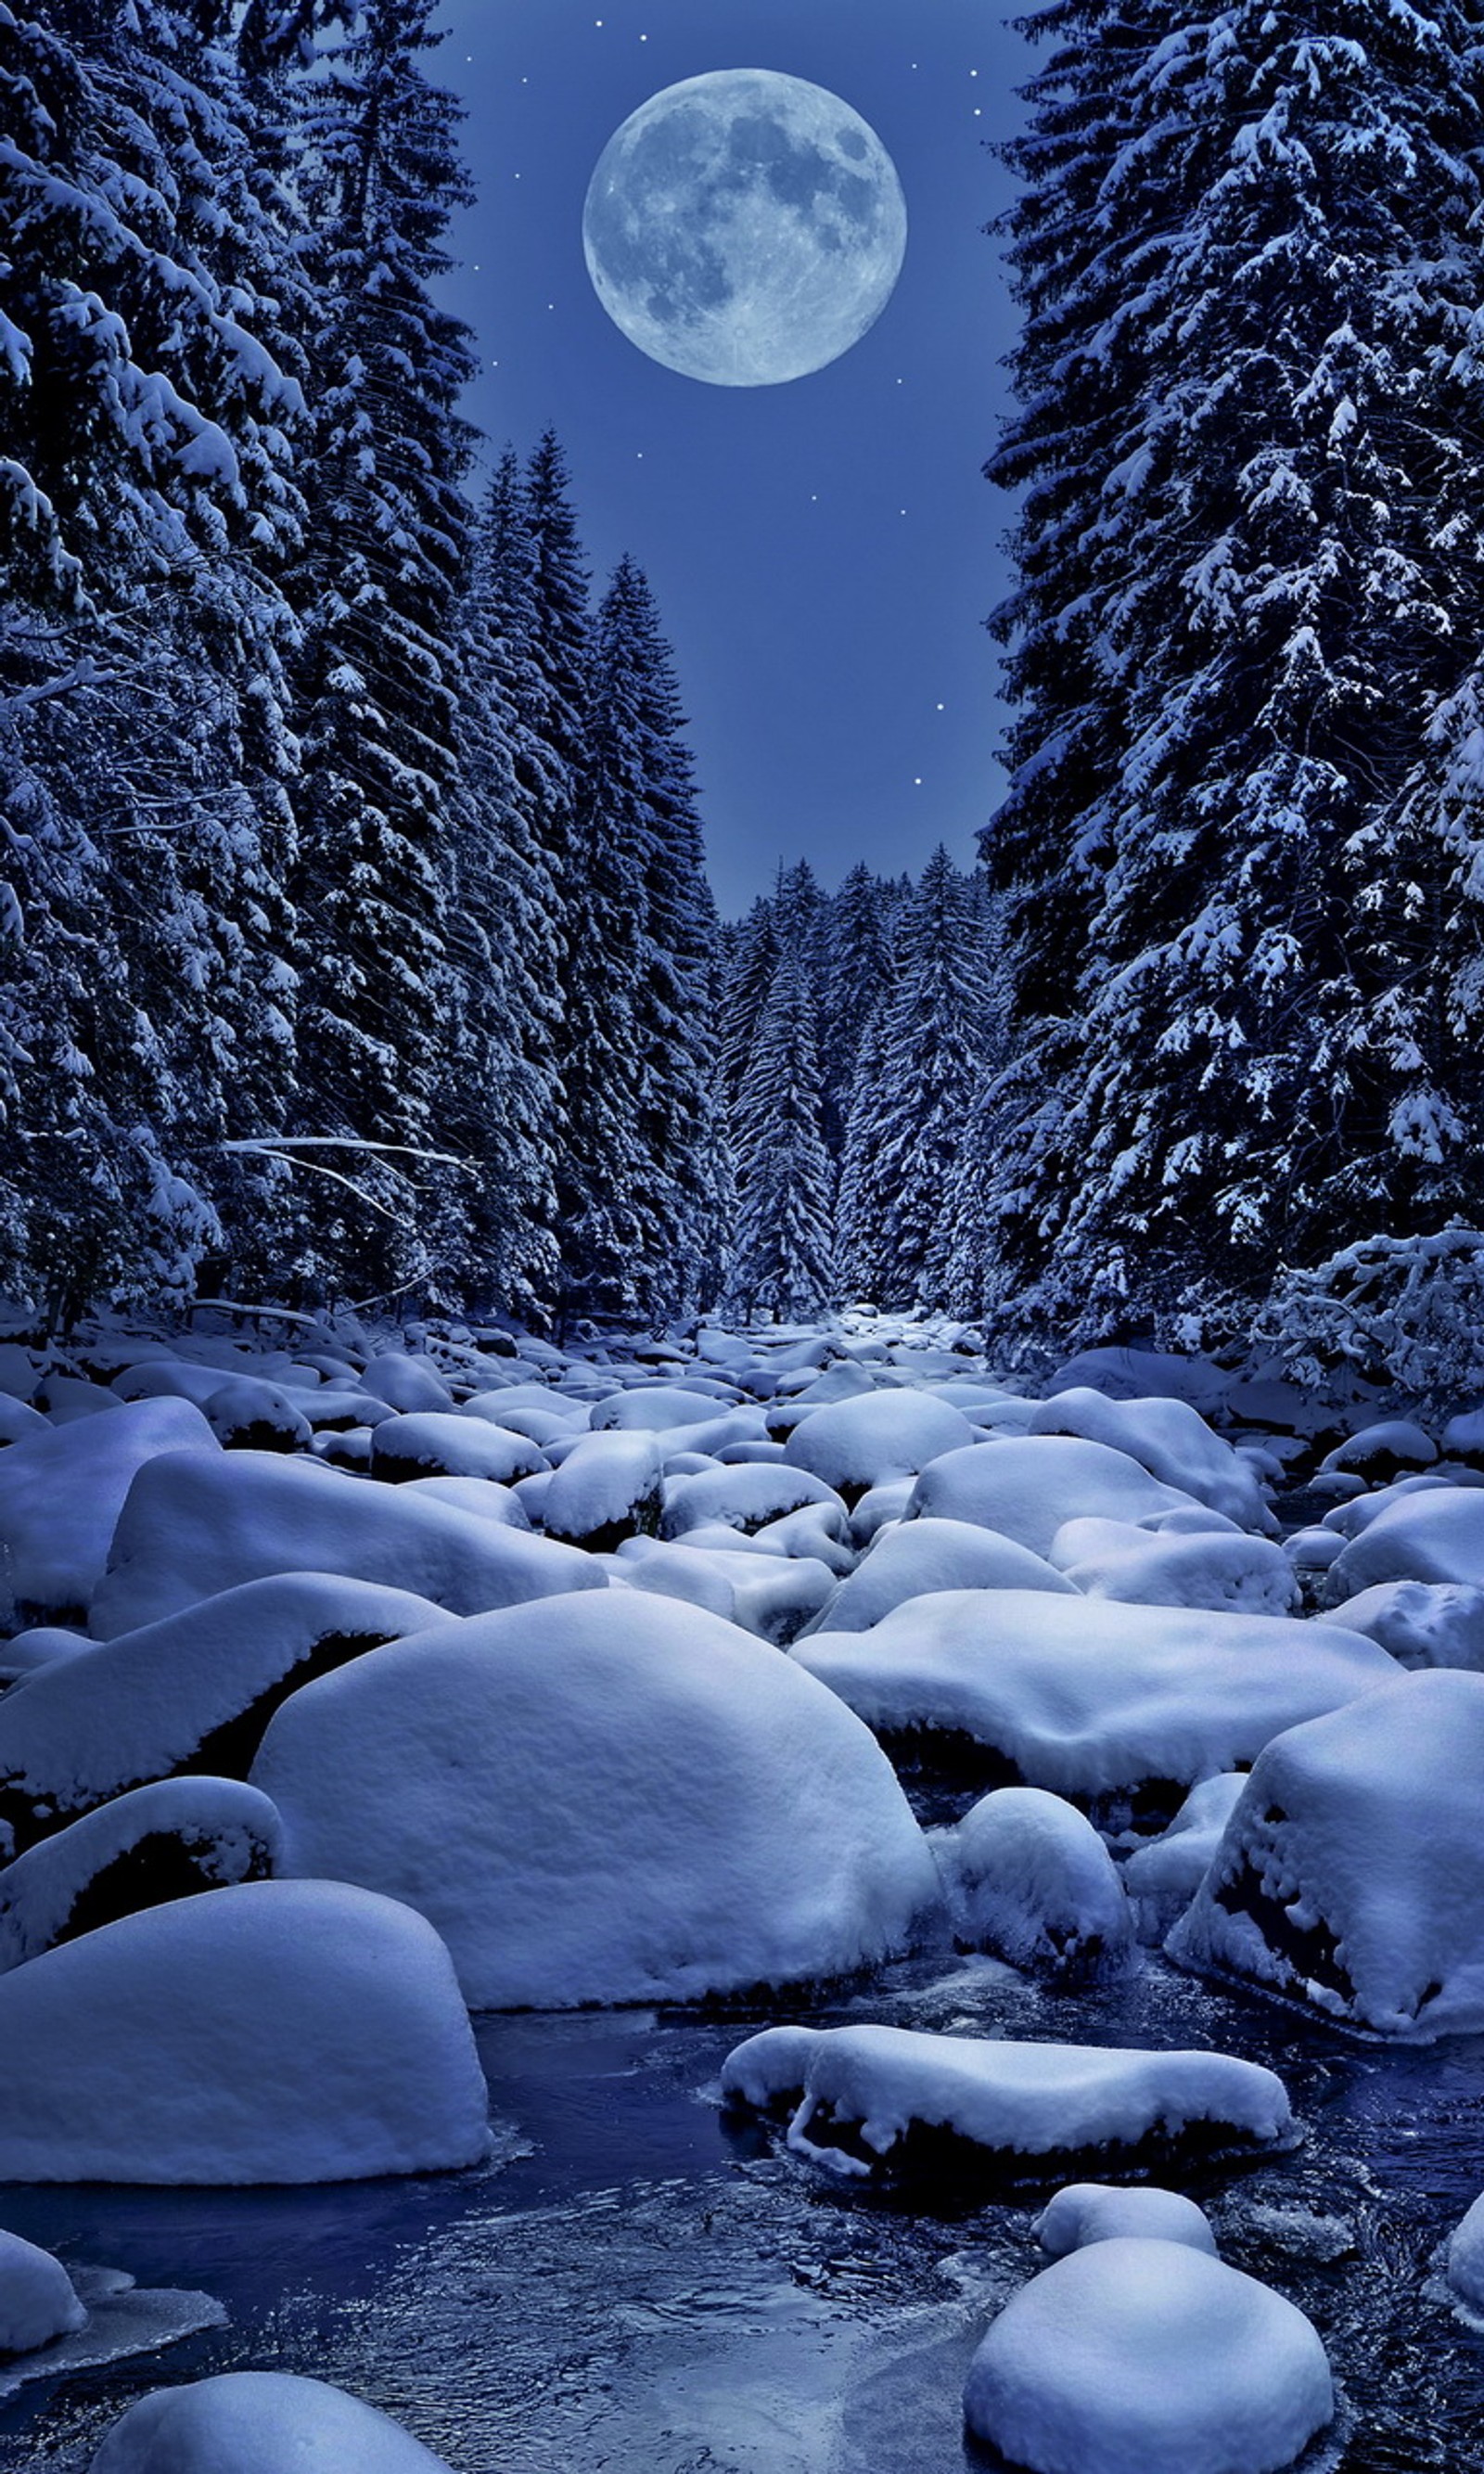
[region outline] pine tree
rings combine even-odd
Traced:
[[[816,1003],[805,956],[797,944],[785,945],[756,1031],[734,1125],[739,1194],[737,1237],[728,1275],[728,1295],[742,1317],[767,1316],[775,1320],[808,1320],[827,1309],[835,1295],[831,1167],[822,1138]]]
[[[888,991],[890,973],[888,945],[883,923],[884,890],[880,880],[861,861],[848,872],[830,907],[822,1039],[823,1131],[832,1157],[840,1155],[864,1032]]]
[[[720,1104],[728,1122],[734,1122],[758,1025],[777,970],[782,950],[772,903],[760,895],[733,934],[732,946],[723,970],[718,1015],[718,1088]]]

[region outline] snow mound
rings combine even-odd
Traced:
[[[667,1484],[662,1536],[676,1540],[694,1529],[718,1524],[750,1533],[807,1505],[822,1505],[834,1516],[836,1537],[844,1535],[845,1508],[837,1492],[812,1473],[781,1463],[741,1463],[673,1479]]]
[[[450,2474],[446,2460],[436,2456],[390,2417],[340,2389],[308,2377],[275,2372],[231,2372],[144,2396],[113,2424],[91,2462],[90,2474]]]
[[[589,1419],[593,1429],[636,1430],[662,1433],[671,1429],[690,1427],[716,1419],[718,1404],[715,1393],[661,1384],[647,1383],[616,1393],[593,1405]]]
[[[1131,1952],[1131,1922],[1123,1885],[1108,1852],[1089,1821],[1069,1803],[1037,1787],[1009,1787],[986,1794],[954,1828],[934,1833],[930,1843],[943,1878],[957,1940],[963,1947],[990,1952],[1017,1966],[1079,1974],[1124,1964]]]
[[[1399,1677],[1351,1706],[1281,1734],[1258,1758],[1195,1900],[1169,1936],[1165,1948],[1184,1966],[1229,1972],[1306,2001],[1334,2020],[1382,2035],[1425,2042],[1442,2033],[1484,2029],[1484,1810],[1478,1791],[1484,1765],[1484,1677],[1441,1669]]]
[[[241,1781],[190,1776],[144,1786],[97,1808],[0,1871],[0,1973],[129,1912],[216,1887],[271,1877],[281,1840],[278,1814],[269,1800]]]
[[[1279,2474],[1333,2418],[1334,2399],[1328,2364],[1318,2333],[1295,2306],[1253,2279],[1182,2244],[1122,2237],[1075,2251],[1036,2276],[999,2314],[972,2360],[963,2395],[968,2431],[1031,2474]]]
[[[908,1504],[908,1517],[931,1516],[967,1521],[1003,1533],[1045,1558],[1062,1522],[1080,1516],[1097,1516],[1135,1523],[1159,1513],[1194,1504],[1194,1496],[1157,1481],[1131,1456],[1096,1442],[1055,1436],[1009,1436],[944,1454],[920,1474]]]
[[[437,1475],[479,1479],[505,1484],[546,1467],[541,1447],[524,1435],[476,1417],[451,1411],[397,1413],[373,1428],[371,1466],[374,1475],[393,1481]]]
[[[1448,2242],[1445,2268],[1447,2282],[1453,2294],[1475,2317],[1484,2318],[1484,2194],[1473,2201]]]
[[[292,1870],[359,1881],[421,1907],[449,1941],[470,2003],[486,2008],[670,2000],[835,1976],[901,1950],[939,1894],[933,1859],[885,1757],[844,1705],[770,1648],[704,1611],[634,1590],[562,1598],[437,1630],[374,1654],[292,1696],[270,1726],[252,1776],[281,1810]]]
[[[1352,1538],[1331,1566],[1325,1594],[1331,1607],[1382,1582],[1404,1579],[1484,1587],[1484,1488],[1444,1485],[1424,1479],[1414,1489],[1399,1492]]]
[[[401,1590],[312,1573],[287,1573],[243,1586],[42,1668],[0,1701],[0,1813],[22,1847],[130,1788],[186,1770],[242,1774],[250,1764],[274,1707],[311,1676],[396,1637],[426,1629],[440,1612],[429,1601]]]
[[[443,1376],[428,1358],[393,1348],[377,1354],[368,1361],[360,1380],[363,1390],[400,1413],[447,1412],[451,1406],[451,1394]]]
[[[1134,1914],[1139,1940],[1157,1946],[1198,1890],[1247,1781],[1245,1773],[1228,1772],[1205,1779],[1192,1788],[1166,1831],[1152,1842],[1133,1851],[1123,1867],[1123,1883]]]
[[[865,2176],[888,2160],[907,2163],[942,2152],[943,2139],[980,2150],[1004,2178],[1046,2180],[1056,2161],[1087,2154],[1140,2177],[1152,2155],[1176,2149],[1211,2157],[1291,2144],[1295,2130],[1281,2080],[1262,2067],[1215,2052],[1130,2050],[996,2038],[975,2039],[889,2026],[865,2025],[817,2030],[793,2025],[766,2030],[733,2050],[722,2068],[723,2098],[764,2112],[790,2111],[789,2147],[846,2176]]]
[[[1072,1436],[1106,1444],[1132,1458],[1151,1474],[1223,1514],[1244,1529],[1273,1532],[1276,1526],[1253,1470],[1186,1400],[1156,1395],[1111,1400],[1099,1389],[1069,1386],[1037,1406],[1029,1427],[1030,1435]]]
[[[1156,1397],[1183,1400],[1202,1413],[1214,1414],[1223,1407],[1231,1387],[1231,1376],[1208,1360],[1107,1344],[1083,1350],[1058,1370],[1047,1387],[1051,1397],[1075,1389],[1091,1388],[1110,1399],[1121,1402]]]
[[[1157,1781],[1182,1785],[1251,1761],[1273,1735],[1391,1681],[1396,1670],[1377,1644],[1330,1627],[1285,1619],[1098,1601],[1018,1589],[942,1592],[910,1601],[862,1636],[818,1632],[794,1645],[790,1656],[839,1694],[876,1733],[890,1736],[932,1729],[966,1735],[1009,1764],[1021,1782],[1085,1798]]]
[[[1032,2229],[1042,2249],[1056,2259],[1097,2243],[1126,2237],[1175,2242],[1215,2256],[1218,2246],[1208,2219],[1197,2203],[1180,2194],[1149,2185],[1129,2188],[1080,2182],[1061,2189],[1035,2219]]]
[[[485,2086],[449,1954],[427,1923],[405,1907],[334,1881],[262,1881],[218,1890],[125,1917],[0,1977],[0,2045],[8,2059],[0,2095],[0,2179],[37,2182],[97,2181],[181,2184],[303,2183],[451,2169],[476,2162],[487,2149]]]
[[[1320,1464],[1321,1469],[1357,1473],[1374,1482],[1389,1480],[1403,1471],[1427,1469],[1438,1459],[1438,1448],[1430,1437],[1415,1422],[1401,1419],[1368,1424],[1326,1454]]]
[[[199,1408],[181,1398],[150,1399],[21,1439],[0,1451],[0,1575],[7,1571],[14,1602],[12,1621],[0,1603],[0,1628],[85,1614],[102,1576],[116,1522],[137,1473],[161,1454],[182,1465],[187,1454],[206,1465],[221,1459],[221,1447]]]
[[[65,2268],[53,2255],[11,2232],[0,2229],[0,2356],[30,2352],[80,2328],[85,2323],[87,2313]]]
[[[611,1568],[631,1587],[703,1607],[779,1647],[788,1644],[824,1608],[838,1585],[833,1568],[813,1559],[771,1552],[758,1542],[742,1540],[739,1533],[722,1528],[695,1532],[685,1542],[666,1543],[640,1537],[621,1543]]]
[[[1332,1622],[1375,1639],[1401,1665],[1410,1669],[1437,1666],[1484,1671],[1484,1586],[1402,1580],[1376,1584],[1320,1614],[1319,1621]]]
[[[878,1534],[856,1570],[841,1582],[818,1618],[820,1627],[837,1633],[868,1630],[911,1598],[949,1589],[1019,1588],[1072,1596],[1075,1586],[1044,1560],[997,1532],[961,1521],[923,1517]]]
[[[1189,1533],[1173,1527],[1156,1531],[1104,1518],[1078,1517],[1063,1524],[1052,1543],[1048,1559],[1085,1595],[1131,1603],[1228,1611],[1255,1615],[1283,1616],[1295,1611],[1301,1595],[1292,1561],[1273,1540],[1232,1531]]]
[[[977,1440],[972,1426],[960,1411],[927,1394],[906,1389],[875,1392],[813,1409],[793,1429],[785,1449],[788,1464],[812,1471],[849,1502],[881,1482],[915,1474],[946,1451],[971,1446]]]
[[[562,1460],[542,1498],[542,1518],[547,1534],[596,1551],[607,1551],[642,1530],[654,1531],[658,1527],[663,1499],[660,1448],[652,1432],[642,1429],[621,1429],[583,1434]]]
[[[412,1591],[457,1613],[469,1613],[558,1592],[605,1586],[602,1572],[577,1551],[464,1513],[445,1502],[364,1482],[308,1460],[244,1451],[201,1458],[169,1451],[147,1464],[132,1485],[114,1534],[108,1572],[94,1598],[90,1629],[104,1640],[149,1624],[206,1598],[266,1575],[311,1572],[343,1575]]]

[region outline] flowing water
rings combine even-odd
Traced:
[[[395,2414],[465,2474],[966,2474],[959,2403],[966,2362],[992,2313],[1038,2266],[1029,2197],[946,2217],[815,2179],[764,2135],[727,2122],[715,2100],[720,2060],[762,2018],[636,2011],[487,2019],[477,2024],[499,2135],[495,2158],[474,2173],[284,2193],[32,2189],[0,2193],[0,2222],[76,2260],[130,2270],[141,2286],[195,2288],[226,2306],[228,2322],[160,2352],[31,2384],[0,2407],[0,2474],[85,2468],[103,2430],[143,2389],[231,2368],[282,2368],[334,2380]],[[1342,2421],[1313,2461],[1328,2474],[1484,2474],[1484,2341],[1452,2311],[1438,2283],[1437,2246],[1484,2185],[1484,2037],[1401,2050],[1347,2040],[1252,1996],[1202,1987],[1153,1960],[1128,1984],[1076,1997],[1050,1993],[982,1958],[898,1968],[816,2024],[855,2019],[1073,2041],[1218,2048],[1269,2063],[1284,2076],[1306,2134],[1298,2151],[1247,2171],[1185,2183],[1211,2214],[1224,2255],[1297,2300],[1324,2335],[1342,2395]]]

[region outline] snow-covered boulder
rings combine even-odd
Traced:
[[[402,1496],[443,1503],[477,1517],[509,1526],[527,1534],[531,1530],[528,1516],[514,1489],[484,1478],[435,1476],[402,1479]]]
[[[1399,1579],[1484,1587],[1484,1488],[1447,1485],[1424,1479],[1397,1492],[1363,1525],[1330,1567],[1325,1593],[1331,1607],[1381,1583]],[[0,1481],[4,1474],[4,1461],[0,1459]]]
[[[305,1459],[246,1452],[199,1457],[168,1451],[140,1469],[118,1518],[107,1572],[94,1596],[89,1627],[101,1640],[153,1622],[206,1598],[265,1575],[310,1572],[337,1574],[411,1590],[459,1614],[517,1604],[549,1594],[604,1586],[604,1574],[576,1550],[467,1515],[450,1504],[397,1489],[371,1485]]]
[[[1312,2324],[1294,2305],[1260,2283],[1190,2246],[1163,2240],[1121,2238],[1077,2250],[1048,2268],[1016,2294],[994,2320],[971,2362],[963,2398],[969,2433],[1029,2474],[1279,2474],[1334,2417],[1334,2391],[1324,2346]]]
[[[1202,1778],[1250,1762],[1273,1735],[1392,1680],[1395,1667],[1374,1641],[1299,1620],[1125,1604],[1016,1589],[945,1592],[910,1601],[864,1635],[818,1632],[796,1643],[789,1655],[835,1690],[884,1738],[943,1731],[985,1749],[985,1773],[1082,1799],[1157,1782],[1184,1788]]]
[[[407,1414],[447,1412],[452,1404],[449,1384],[429,1358],[394,1348],[376,1354],[367,1363],[360,1379],[363,1390],[387,1403],[395,1411]]]
[[[979,2039],[872,2025],[826,2029],[788,2026],[765,2030],[733,2050],[722,2068],[721,2088],[726,2101],[789,2117],[789,2147],[846,2176],[866,2176],[887,2164],[928,2171],[946,2166],[997,2180],[1042,2183],[1063,2175],[1069,2160],[1095,2157],[1102,2171],[1140,2178],[1156,2158],[1179,2154],[1206,2161],[1292,2145],[1295,2134],[1287,2095],[1276,2074],[1220,2053],[1125,2050],[995,2038]]]
[[[1125,2187],[1077,2182],[1060,2190],[1035,2219],[1032,2229],[1042,2250],[1058,2258],[1100,2242],[1130,2237],[1179,2243],[1215,2257],[1218,2245],[1207,2217],[1196,2203],[1182,2195],[1150,2185]]]
[[[1091,1387],[1067,1387],[1036,1407],[1028,1430],[1033,1435],[1074,1436],[1106,1444],[1132,1458],[1155,1476],[1224,1515],[1245,1530],[1271,1531],[1276,1527],[1253,1471],[1186,1400],[1156,1395],[1114,1400]]]
[[[1157,1946],[1194,1896],[1214,1856],[1229,1817],[1247,1783],[1246,1773],[1227,1772],[1204,1779],[1192,1788],[1163,1834],[1133,1851],[1123,1867],[1123,1884],[1133,1911],[1139,1940]]]
[[[1455,2297],[1475,2319],[1484,2319],[1484,2193],[1472,2203],[1448,2242],[1445,2257],[1446,2282]]]
[[[1428,1469],[1438,1458],[1438,1447],[1424,1430],[1411,1420],[1390,1419],[1366,1425],[1329,1451],[1320,1464],[1322,1469],[1360,1474],[1370,1483],[1383,1483],[1408,1471]]]
[[[745,1463],[668,1480],[661,1534],[668,1540],[677,1540],[699,1527],[718,1524],[750,1534],[806,1505],[821,1505],[831,1514],[835,1537],[844,1536],[847,1512],[839,1494],[812,1473],[781,1463]]]
[[[0,1870],[0,1973],[127,1913],[245,1880],[271,1878],[282,1838],[277,1812],[267,1798],[241,1781],[189,1776],[143,1786],[95,1809]]]
[[[281,1386],[248,1376],[235,1376],[216,1386],[202,1404],[209,1425],[224,1448],[292,1451],[307,1448],[314,1429],[294,1395]]]
[[[1074,1585],[1042,1559],[998,1532],[960,1521],[927,1517],[900,1524],[877,1535],[856,1570],[842,1580],[819,1616],[817,1628],[839,1633],[868,1630],[909,1599],[948,1589],[1013,1588],[1038,1589],[1063,1595],[1075,1595]]]
[[[1484,1670],[1484,1586],[1402,1580],[1376,1584],[1320,1614],[1318,1620],[1335,1623],[1375,1639],[1401,1665],[1412,1670],[1431,1666]]]
[[[31,2352],[83,2327],[88,2315],[65,2268],[51,2253],[8,2231],[0,2230],[0,2357]]]
[[[787,1645],[819,1613],[838,1585],[834,1569],[815,1559],[769,1552],[733,1531],[719,1528],[697,1531],[682,1542],[668,1543],[642,1537],[626,1540],[619,1549],[612,1568],[629,1586],[701,1606],[779,1647]]]
[[[1084,1815],[1061,1798],[1035,1787],[1008,1787],[983,1797],[956,1826],[934,1833],[930,1841],[943,1880],[957,1941],[965,1948],[991,1952],[1017,1967],[1083,1975],[1126,1965],[1132,1944],[1131,1922],[1123,1884],[1105,1844]]]
[[[119,1515],[138,1472],[159,1455],[206,1467],[222,1459],[221,1447],[200,1409],[184,1399],[164,1396],[14,1441],[0,1453],[0,1574],[7,1574],[14,1609],[9,1628],[85,1614],[101,1580]],[[0,1628],[7,1625],[7,1609],[0,1603]]]
[[[32,1405],[0,1391],[0,1447],[52,1431],[47,1417]]]
[[[1005,1534],[1044,1558],[1063,1522],[1079,1516],[1097,1516],[1132,1522],[1195,1502],[1193,1495],[1158,1481],[1130,1455],[1099,1443],[1058,1436],[1010,1436],[945,1453],[920,1473],[909,1500],[907,1517],[928,1516],[969,1521]]]
[[[541,1447],[524,1434],[457,1411],[396,1413],[373,1429],[371,1467],[375,1476],[394,1482],[434,1475],[464,1477],[506,1484],[547,1467]]]
[[[1337,2021],[1381,2035],[1417,2040],[1484,2028],[1484,1810],[1478,1789],[1484,1767],[1484,1677],[1440,1669],[1403,1676],[1354,1704],[1278,1735],[1256,1761],[1200,1889],[1165,1943],[1170,1954],[1193,1969],[1232,1973],[1311,2004]]]
[[[308,2377],[277,2372],[230,2372],[174,2389],[157,2390],[135,2402],[109,2431],[91,2462],[89,2474],[450,2474],[446,2459],[436,2456],[395,2420],[344,2390]]]
[[[694,1426],[716,1419],[718,1402],[715,1395],[708,1391],[648,1382],[629,1390],[619,1391],[593,1405],[589,1419],[594,1430],[613,1429],[659,1433]]]
[[[606,1552],[642,1532],[652,1534],[658,1528],[663,1500],[661,1451],[654,1433],[645,1429],[618,1429],[582,1434],[563,1458],[542,1498],[542,1517],[547,1534],[596,1552]]]
[[[0,1976],[0,2179],[29,2182],[105,2181],[196,2184],[304,2183],[450,2169],[477,2162],[488,2146],[485,2085],[449,1954],[430,1927],[408,1908],[336,1881],[248,1882],[127,1916]]]
[[[1229,1395],[1232,1377],[1208,1360],[1115,1345],[1106,1345],[1085,1349],[1057,1370],[1047,1387],[1049,1396],[1087,1387],[1117,1402],[1158,1397],[1184,1401],[1206,1417],[1221,1411]]]
[[[977,1437],[961,1411],[924,1392],[902,1389],[877,1391],[811,1410],[790,1436],[785,1454],[790,1465],[811,1470],[850,1504],[875,1485],[916,1473],[944,1452],[972,1445]]]
[[[283,1698],[313,1677],[394,1637],[425,1629],[440,1613],[429,1601],[398,1589],[298,1571],[250,1583],[37,1671],[0,1701],[0,1814],[21,1848],[134,1786],[189,1771],[243,1776],[251,1763],[269,1718]]]
[[[470,2003],[485,2008],[670,2000],[835,1976],[901,1950],[940,1895],[931,1856],[887,1760],[844,1705],[769,1647],[702,1610],[628,1589],[571,1597],[439,1629],[364,1659],[295,1695],[271,1724],[252,1777],[280,1808],[292,1870],[359,1881],[419,1905],[449,1941]]]
[[[1048,1559],[1085,1595],[1139,1604],[1222,1610],[1248,1614],[1285,1615],[1294,1612],[1302,1597],[1292,1562],[1277,1542],[1233,1530],[1190,1532],[1171,1526],[1156,1530],[1104,1518],[1078,1517],[1063,1524],[1052,1543]]]

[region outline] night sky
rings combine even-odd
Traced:
[[[981,229],[1011,195],[1011,182],[983,142],[1013,132],[1029,54],[984,0],[446,0],[432,72],[468,103],[463,141],[480,196],[451,236],[461,265],[448,297],[476,333],[484,370],[469,409],[497,449],[510,439],[523,454],[549,422],[565,442],[579,519],[600,583],[624,550],[647,570],[674,647],[700,776],[712,875],[724,914],[735,915],[770,884],[779,861],[808,857],[828,887],[860,859],[886,874],[917,869],[939,839],[966,866],[1000,786],[996,648],[981,623],[1006,582],[1001,541],[1010,511],[979,470],[995,438],[1013,322],[996,245]],[[661,367],[628,342],[598,303],[582,259],[581,208],[595,163],[618,125],[657,89],[711,69],[773,68],[830,88],[868,120],[893,158],[907,197],[906,266],[887,310],[855,349],[821,372],[774,387],[715,387]]]

